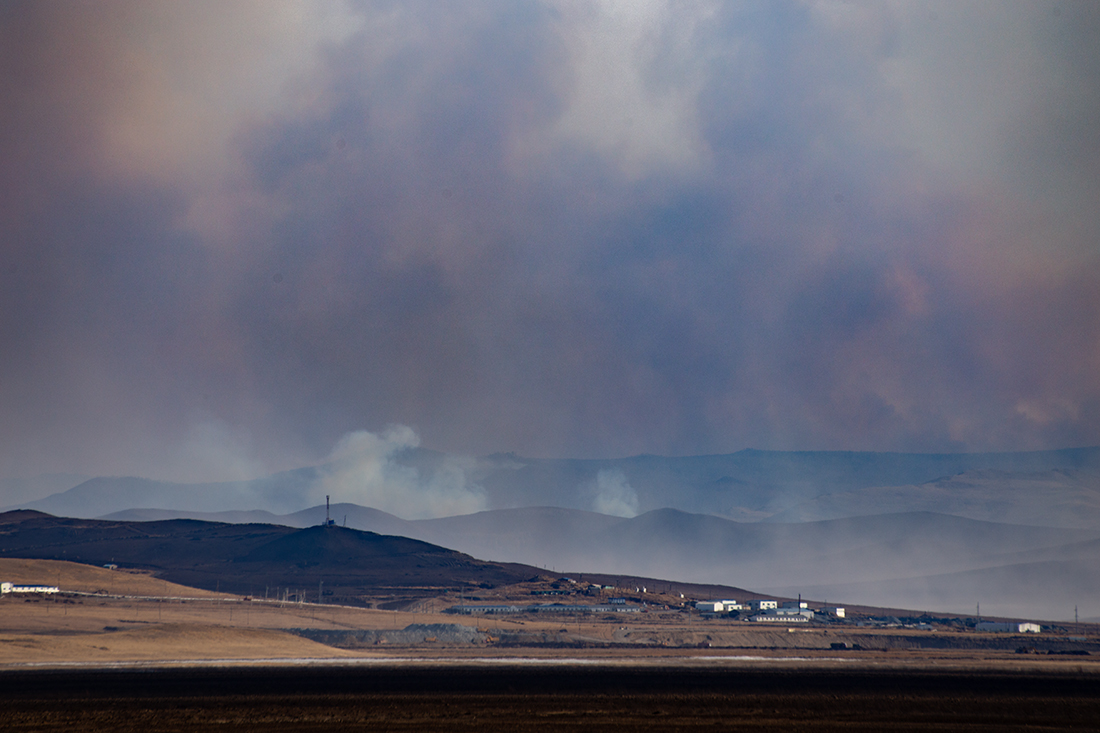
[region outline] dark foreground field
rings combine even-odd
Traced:
[[[380,667],[185,668],[152,670],[24,671],[0,673],[0,729],[7,731],[73,730],[162,731],[219,730],[312,731],[359,730],[435,731],[550,730],[620,731],[709,729],[768,731],[828,730],[832,731],[925,730],[1003,731],[1096,730],[1100,723],[1100,677],[1069,672],[1025,673],[653,668],[571,666],[432,667]]]

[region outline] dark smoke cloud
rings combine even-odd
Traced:
[[[909,450],[1028,449],[1100,442],[1100,298],[1096,206],[1100,65],[1093,41],[1099,15],[1090,3],[958,4],[567,2],[42,5],[16,2],[1,9],[0,137],[0,473],[136,473],[169,478],[235,477],[322,459],[347,432],[409,424],[427,447],[456,452],[583,456],[734,451],[743,447]]]

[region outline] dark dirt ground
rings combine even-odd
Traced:
[[[394,665],[349,669],[333,666],[11,671],[0,673],[0,728],[6,731],[103,730],[154,732],[206,730],[325,731],[348,730],[424,731],[567,730],[608,731],[716,729],[766,731],[1019,731],[1096,730],[1100,724],[1100,676],[1069,671],[1033,673],[917,670],[693,669],[688,668],[573,666],[536,667],[410,666]]]

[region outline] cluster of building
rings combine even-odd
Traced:
[[[9,582],[0,582],[0,594],[19,593],[31,593],[54,594],[60,592],[58,586],[20,584],[16,584]]]
[[[846,617],[845,607],[836,606],[822,606],[811,610],[805,600],[780,602],[769,599],[755,599],[742,603],[732,599],[697,601],[693,607],[705,616],[730,614],[734,612],[749,612],[753,614],[746,617],[749,621],[765,623],[807,623],[819,617],[842,619]],[[989,632],[1018,633],[1041,633],[1041,626],[1033,622],[1001,622],[981,621],[976,624],[976,631]],[[901,620],[893,619],[895,623],[875,623],[876,619],[871,619],[871,625],[902,626]],[[924,623],[906,625],[906,627],[932,630],[932,625]],[[859,625],[864,625],[866,621],[861,621]]]
[[[770,599],[754,599],[741,604],[732,598],[723,600],[701,601],[695,603],[695,608],[705,614],[723,614],[746,611],[755,613],[748,617],[750,621],[759,622],[807,623],[822,614],[836,618],[845,618],[845,608],[837,606],[827,606],[812,610],[805,601],[790,601],[781,603]]]

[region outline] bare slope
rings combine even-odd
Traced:
[[[78,591],[88,593],[105,593],[115,595],[195,597],[219,598],[220,594],[177,584],[156,578],[149,574],[112,570],[97,566],[64,561],[15,558],[0,558],[0,580],[19,584],[42,585],[54,585],[69,591]]]

